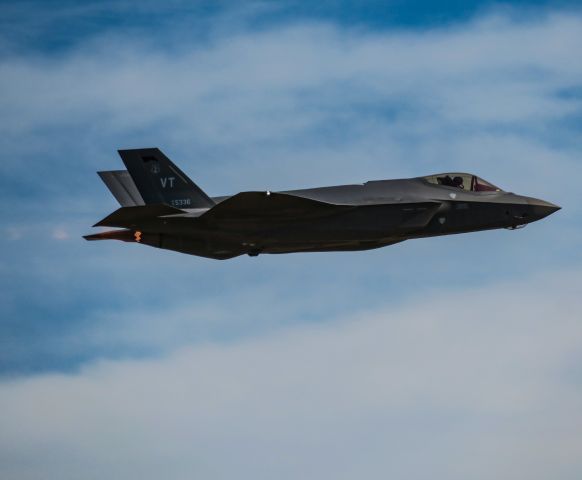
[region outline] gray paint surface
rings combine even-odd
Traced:
[[[100,172],[101,177],[122,207],[96,224],[100,227],[117,227],[121,229],[84,236],[88,240],[117,239],[217,259],[226,259],[245,254],[339,251],[365,250],[383,247],[410,239],[500,228],[515,229],[548,216],[561,208],[546,201],[502,191],[472,174],[454,173],[407,179],[370,181],[362,184],[345,185],[278,192],[262,191],[242,192],[229,197],[210,198],[157,148],[118,151],[128,171]]]

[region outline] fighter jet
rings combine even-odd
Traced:
[[[247,191],[230,196],[210,197],[194,183],[157,148],[118,150],[127,170],[97,172],[122,207],[97,223],[94,227],[114,227],[118,229],[85,236],[87,240],[122,240],[214,259],[227,259],[246,254],[250,256],[281,253],[370,250],[412,239],[502,228],[513,230],[557,212],[560,207],[546,201],[507,192],[475,175],[466,173],[446,173],[406,179],[368,181],[356,184],[286,191]]]

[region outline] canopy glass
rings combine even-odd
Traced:
[[[478,192],[497,192],[502,190],[500,188],[475,175],[464,173],[444,173],[430,176],[423,177],[426,181],[432,184],[440,185],[462,189],[467,191]]]

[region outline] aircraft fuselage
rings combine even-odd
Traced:
[[[208,197],[157,149],[120,151],[131,177],[125,180],[125,192],[116,191],[113,181],[107,184],[121,203],[124,193],[131,192],[133,204],[124,206],[96,225],[120,227],[125,229],[88,236],[88,240],[119,239],[211,258],[224,259],[243,254],[280,253],[324,251],[348,251],[378,248],[410,239],[502,228],[514,229],[543,218],[559,209],[556,205],[537,199],[505,192],[472,174],[445,174],[407,179],[373,181],[357,184],[277,192],[244,192],[228,197]],[[195,208],[177,208],[176,205],[189,205]],[[171,183],[165,170],[173,174]],[[118,174],[121,179],[122,172],[105,172]]]

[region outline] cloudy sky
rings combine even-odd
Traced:
[[[582,12],[577,1],[451,2],[390,0],[349,2],[222,2],[173,0],[168,2],[0,2],[0,340],[0,478],[5,479],[261,479],[382,478],[435,479],[579,479],[582,475],[582,66]],[[279,190],[424,175],[444,171],[472,171],[505,189],[555,202],[564,208],[552,217],[517,231],[497,231],[413,241],[370,252],[243,257],[221,262],[119,242],[87,243],[80,237],[118,205],[94,172],[122,167],[116,149],[158,146],[212,196],[259,189]]]

